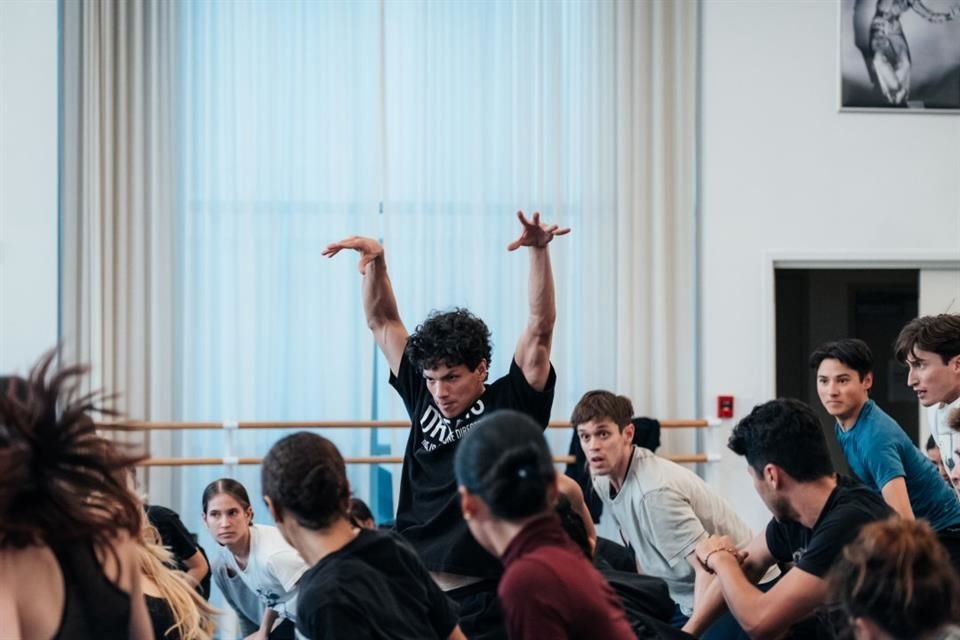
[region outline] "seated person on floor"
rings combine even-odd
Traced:
[[[866,343],[857,339],[842,339],[819,346],[810,357],[810,367],[815,369],[818,394],[826,411],[836,419],[834,432],[852,472],[868,487],[881,494],[886,503],[905,519],[919,518],[928,521],[954,560],[955,565],[960,564],[960,505],[955,492],[940,476],[898,423],[879,407],[869,396],[873,381],[872,354]]]
[[[845,545],[853,540],[863,525],[889,516],[892,512],[878,493],[835,474],[819,419],[808,405],[793,399],[778,399],[758,406],[735,427],[727,445],[733,452],[746,458],[748,471],[758,494],[774,516],[763,532],[745,546],[726,536],[713,536],[697,544],[698,580],[707,585],[701,590],[700,585],[693,616],[684,629],[698,637],[725,608],[729,610],[749,638],[777,638],[789,631],[802,638],[832,632],[813,616],[828,603],[826,576]],[[755,587],[760,576],[777,563],[794,565],[766,592]]]
[[[455,456],[455,471],[459,486],[462,513],[470,532],[479,544],[502,561],[504,569],[497,593],[502,604],[508,637],[512,640],[538,640],[546,638],[630,640],[635,636],[616,594],[562,529],[553,506],[559,492],[553,460],[539,424],[527,415],[504,409],[482,418],[461,442]]]
[[[573,505],[565,488],[561,487],[561,494],[558,499],[555,510],[560,519],[563,529],[615,591],[619,598],[630,623],[639,638],[691,638],[669,624],[673,618],[675,607],[666,584],[662,579],[640,574],[632,570],[627,572],[616,570],[594,551],[595,547],[589,532],[593,524],[589,517],[589,512],[584,513]],[[570,479],[577,492],[580,487]]]
[[[350,488],[343,458],[333,443],[317,434],[299,432],[281,439],[271,449],[262,464],[262,489],[267,506],[283,537],[310,566],[300,581],[296,619],[297,629],[304,637],[319,640],[390,638],[396,640],[465,640],[457,622],[456,608],[435,583],[409,544],[395,533],[357,526],[349,516]]]
[[[604,390],[587,392],[573,409],[571,421],[576,428],[592,474],[594,489],[603,501],[605,512],[611,516],[625,541],[632,547],[641,573],[664,579],[677,606],[674,623],[680,627],[693,612],[696,569],[699,565],[694,554],[695,546],[711,534],[728,536],[745,546],[753,536],[751,530],[739,517],[727,501],[712,490],[699,476],[675,463],[633,444],[632,404],[628,398]]]

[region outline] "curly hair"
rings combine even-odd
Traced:
[[[486,324],[479,318],[464,308],[456,308],[446,312],[432,311],[409,337],[406,347],[406,354],[411,363],[420,371],[432,369],[442,365],[449,367],[464,365],[472,372],[485,360],[489,366],[492,353],[491,334]]]
[[[849,618],[869,618],[895,638],[921,638],[947,624],[960,622],[960,581],[952,568],[950,557],[927,522],[894,518],[869,524],[862,528],[856,540],[846,547],[828,575],[828,584],[834,601],[839,603]]]
[[[757,406],[736,425],[728,441],[728,448],[738,455],[744,456],[751,467],[760,475],[767,464],[776,464],[800,482],[808,482],[833,474],[834,470],[827,444],[819,419],[810,407],[801,401],[793,399],[776,399]]]
[[[97,434],[91,413],[113,414],[99,405],[103,397],[101,393],[79,394],[80,380],[89,370],[81,365],[52,369],[58,350],[52,350],[43,356],[26,378],[12,377],[0,378],[0,547],[21,548],[37,544],[54,547],[82,541],[109,548],[111,539],[121,532],[137,536],[142,518],[142,507],[135,495],[126,488],[126,470],[146,457],[129,446],[104,439]]]
[[[261,474],[263,495],[270,498],[276,509],[289,512],[301,526],[314,530],[325,529],[338,519],[348,517],[350,502],[350,489],[343,458],[334,444],[322,436],[306,432],[299,432],[283,438],[273,445],[262,464]]]

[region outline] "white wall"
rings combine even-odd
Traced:
[[[774,389],[767,342],[763,338],[772,303],[764,292],[770,278],[766,253],[809,252],[880,254],[902,252],[960,257],[960,115],[837,113],[838,2],[807,0],[750,1],[704,0],[703,24],[702,241],[704,407],[715,407],[715,397],[720,393],[736,395],[738,418]],[[707,479],[729,497],[757,528],[769,517],[753,491],[743,461],[724,448],[729,426],[711,435],[713,451],[723,453],[724,461],[708,466]]]
[[[55,345],[58,333],[57,312],[58,229],[57,216],[58,181],[57,128],[57,4],[55,0],[5,0],[0,3],[0,373],[15,371],[25,372],[41,353]]]

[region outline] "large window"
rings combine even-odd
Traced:
[[[354,233],[382,238],[402,316],[411,331],[430,309],[465,305],[487,321],[494,335],[493,376],[505,373],[526,318],[528,256],[504,249],[517,234],[516,209],[535,210],[575,231],[552,246],[560,312],[553,358],[560,375],[553,417],[563,419],[584,389],[611,384],[615,375],[603,363],[614,348],[614,252],[597,250],[615,235],[615,28],[613,2],[410,0],[343,2],[302,0],[225,2],[182,2],[179,131],[180,178],[178,263],[180,418],[188,420],[334,420],[406,418],[402,405],[387,384],[387,368],[364,323],[355,256],[342,255],[329,262],[319,254],[327,243]],[[351,483],[381,517],[391,517],[399,467],[351,467]],[[402,454],[407,432],[328,431],[345,455]],[[185,518],[192,529],[199,529],[199,494],[222,471],[199,467],[182,472],[181,493]],[[181,449],[190,455],[222,455],[222,433],[185,434]],[[238,455],[262,455],[280,433],[241,434]],[[259,505],[258,469],[241,467],[237,473]],[[554,450],[565,453],[570,434],[552,433]]]

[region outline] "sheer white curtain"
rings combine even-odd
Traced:
[[[494,338],[493,375],[505,373],[526,320],[528,257],[524,250],[509,254],[504,247],[518,232],[515,210],[541,211],[546,220],[572,227],[573,233],[552,243],[559,315],[553,358],[559,375],[554,417],[563,418],[586,387],[615,386],[616,315],[614,230],[616,223],[616,83],[615,4],[600,2],[437,2],[424,0],[385,3],[386,155],[384,235],[391,271],[404,319],[411,328],[432,308],[465,305],[489,322]],[[402,416],[402,405],[383,384],[380,391],[389,401],[389,417]],[[565,452],[570,434],[551,432],[555,450]],[[402,446],[402,435],[396,435],[393,450]]]
[[[62,3],[61,91],[60,322],[65,361],[92,364],[90,387],[118,394],[114,407],[137,419],[168,420],[174,417],[174,280],[171,274],[174,251],[174,127],[175,96],[172,85],[175,63],[176,4],[159,1],[92,0]],[[170,499],[169,472],[157,471],[151,487],[157,500]],[[170,435],[154,434],[149,441],[154,455],[169,455]]]
[[[357,419],[370,417],[373,343],[364,321],[356,276],[333,269],[319,254],[327,243],[365,227],[378,216],[380,185],[380,7],[372,2],[319,2],[307,1],[183,2],[180,49],[183,55],[180,77],[182,146],[179,211],[181,258],[178,316],[180,417],[190,420],[264,420]],[[224,474],[224,469],[206,467],[184,470],[181,502],[195,527],[200,529],[199,500],[204,484]],[[184,455],[224,455],[223,433],[200,432],[183,436]],[[241,432],[234,455],[263,456],[281,431]],[[338,431],[328,434],[348,456],[364,450],[370,434]],[[233,475],[246,485],[259,508],[259,468],[239,467]],[[360,493],[367,494],[363,469],[354,468],[350,476]],[[266,521],[265,509],[258,509],[257,520]]]
[[[696,403],[694,331],[695,295],[695,237],[694,220],[698,36],[699,4],[694,0],[616,1],[617,82],[616,105],[617,130],[615,251],[618,280],[616,290],[616,385],[624,393],[632,397],[637,414],[665,418],[694,417]],[[667,433],[663,443],[670,450],[691,452],[695,445],[691,430]]]
[[[252,1],[227,3],[195,1],[179,3],[177,260],[175,297],[178,416],[186,420],[404,418],[402,406],[386,382],[387,369],[364,325],[355,257],[320,258],[321,247],[353,232],[383,238],[403,318],[411,330],[431,309],[466,305],[487,321],[494,334],[494,375],[505,370],[526,319],[527,255],[504,250],[518,229],[514,214],[519,207],[575,229],[552,246],[560,309],[553,358],[560,374],[554,416],[563,419],[585,389],[609,387],[633,396],[640,414],[684,418],[692,413],[692,212],[696,37],[696,2],[502,1],[276,2]],[[397,468],[357,467],[349,470],[355,487],[383,516],[391,509]],[[405,432],[328,432],[347,455],[402,453]],[[221,469],[202,468],[184,471],[180,505],[194,529],[199,492]],[[222,455],[222,433],[185,436],[182,451],[191,455]],[[280,433],[242,434],[237,455],[260,455]],[[239,468],[235,473],[259,498],[256,468]],[[569,434],[553,432],[554,449],[565,451]]]
[[[697,4],[695,0],[365,0],[89,1],[63,3],[63,81],[61,327],[72,357],[94,363],[98,384],[125,394],[123,407],[135,418],[201,420],[363,419],[405,417],[364,321],[355,258],[322,259],[319,250],[329,242],[357,232],[383,238],[404,321],[411,330],[432,309],[465,304],[488,322],[494,335],[493,374],[504,372],[526,319],[527,255],[504,250],[519,228],[513,214],[519,207],[574,229],[552,245],[559,311],[553,358],[559,374],[554,418],[564,418],[585,389],[607,387],[633,396],[639,413],[661,417],[690,417],[693,409],[693,161],[695,124]],[[351,483],[381,517],[390,513],[398,468],[351,467]],[[198,501],[202,487],[224,471],[208,467],[184,470],[172,503],[192,531],[202,530]],[[402,453],[405,433],[328,432],[347,455]],[[187,456],[222,456],[224,434],[200,432],[184,436],[178,451]],[[235,455],[262,455],[279,432],[241,433]],[[258,469],[241,466],[236,472],[260,507]],[[565,451],[569,435],[553,432],[554,450]]]

